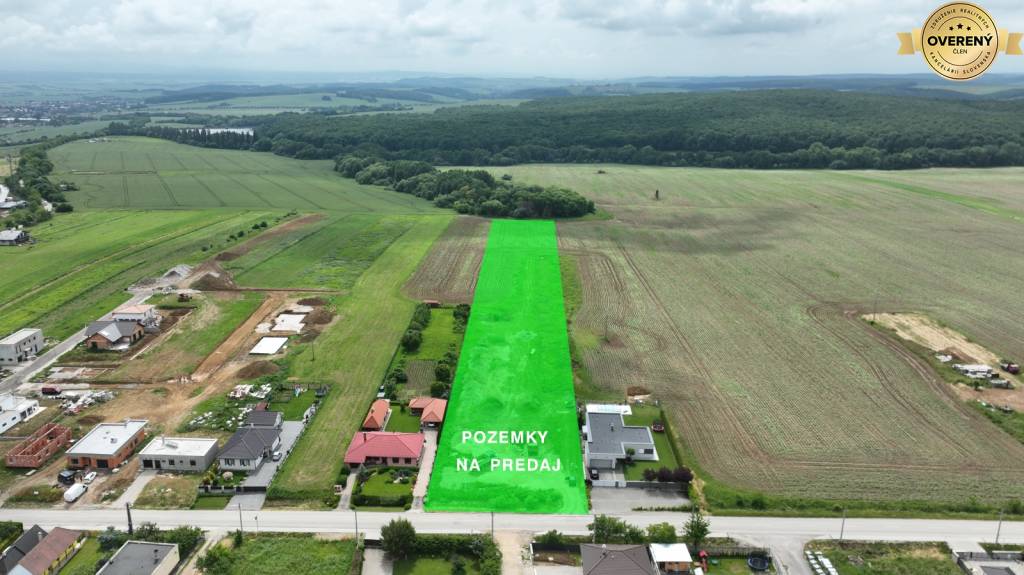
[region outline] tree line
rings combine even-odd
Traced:
[[[670,94],[621,97],[580,97],[537,100],[516,106],[471,106],[441,109],[431,114],[383,114],[332,118],[286,113],[261,119],[256,128],[256,147],[282,155],[307,159],[328,159],[347,155],[421,161],[436,165],[498,166],[534,162],[590,163],[606,162],[649,165],[771,169],[781,168],[904,169],[938,166],[984,167],[1024,164],[1024,100],[993,101],[899,96],[817,90],[763,90],[731,93]]]
[[[47,158],[47,150],[77,139],[77,135],[53,138],[44,143],[22,148],[19,153],[19,160],[13,173],[4,179],[4,183],[10,191],[10,199],[15,198],[26,201],[25,206],[12,211],[3,221],[6,228],[25,227],[50,220],[54,214],[43,207],[43,201],[51,203],[54,212],[64,213],[73,211],[73,206],[66,201],[65,192],[77,190],[75,184],[66,181],[52,182],[48,176],[53,170],[53,163]]]
[[[335,169],[345,177],[353,178],[360,184],[392,187],[396,191],[432,201],[436,207],[450,208],[462,214],[473,214],[487,217],[544,218],[580,217],[595,212],[595,204],[574,191],[563,188],[512,183],[510,175],[499,181],[490,173],[484,170],[439,170],[430,164],[422,161],[391,160],[354,156],[337,158]]]

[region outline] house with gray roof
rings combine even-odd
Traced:
[[[281,443],[280,435],[282,430],[273,427],[243,426],[238,429],[227,442],[218,454],[217,459],[221,470],[241,471],[252,472],[258,470],[264,460],[280,447]]]
[[[656,565],[646,545],[610,545],[584,544],[580,546],[583,575],[660,575],[660,571]]]
[[[633,449],[633,460],[655,461],[659,459],[652,432],[647,426],[626,426],[622,411],[604,410],[588,406],[584,431],[585,438],[584,449],[584,460],[587,467],[593,469],[614,469],[627,458],[627,450]]]
[[[139,541],[127,541],[109,560],[97,573],[97,575],[170,575],[180,560],[178,545],[170,543],[159,543]]]
[[[143,338],[145,334],[143,326],[139,322],[129,321],[102,320],[93,322],[88,325],[85,333],[86,337],[85,348],[96,350],[125,349]]]
[[[257,409],[249,412],[245,415],[244,425],[254,427],[268,427],[280,429],[283,423],[283,412],[262,410]]]
[[[40,542],[46,537],[47,532],[37,525],[33,525],[30,529],[24,531],[20,537],[5,550],[0,558],[0,575],[6,575],[11,572],[18,563]]]

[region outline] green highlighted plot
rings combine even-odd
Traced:
[[[546,221],[497,221],[492,223],[457,372],[425,504],[429,511],[487,511],[533,513],[583,514],[588,512],[584,481],[554,223]]]

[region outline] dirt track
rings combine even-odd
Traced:
[[[255,327],[278,308],[284,304],[286,300],[285,294],[275,292],[268,295],[266,299],[249,318],[233,331],[231,335],[203,360],[192,375],[192,380],[196,382],[202,382],[238,353],[247,342],[255,339]]]

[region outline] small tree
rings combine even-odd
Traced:
[[[233,532],[233,543],[235,548],[241,547],[244,543],[244,537],[243,533],[240,529]]]
[[[690,518],[684,526],[684,539],[690,546],[692,550],[698,551],[703,543],[710,533],[710,523],[703,515],[699,508],[695,508],[691,514]]]
[[[417,330],[407,330],[403,336],[401,342],[403,349],[407,352],[412,352],[418,349],[422,342],[422,333]]]
[[[218,575],[230,573],[234,560],[234,554],[228,549],[220,545],[216,545],[210,548],[208,552],[197,560],[197,566],[203,574],[214,575]]]
[[[677,535],[675,527],[669,523],[664,522],[647,526],[647,541],[650,543],[656,543],[669,544],[676,543],[677,539]]]
[[[639,528],[616,518],[603,515],[595,516],[595,521],[587,526],[592,532],[592,538],[595,543],[626,544],[639,544],[644,542],[645,538],[644,532]]]
[[[394,559],[404,559],[409,557],[412,553],[416,544],[416,533],[414,528],[410,522],[404,519],[394,519],[382,528],[381,533],[381,545],[385,552]]]
[[[633,457],[636,453],[635,449],[633,448],[628,448],[625,450],[626,458],[626,463],[630,465],[633,461]]]
[[[645,481],[652,482],[657,479],[657,472],[652,468],[647,468],[642,471]]]
[[[445,383],[449,383],[452,377],[452,373],[451,366],[448,364],[443,362],[436,364],[435,369],[435,376],[437,380]]]
[[[440,398],[444,396],[448,389],[447,383],[436,381],[431,384],[430,393],[432,398]]]

